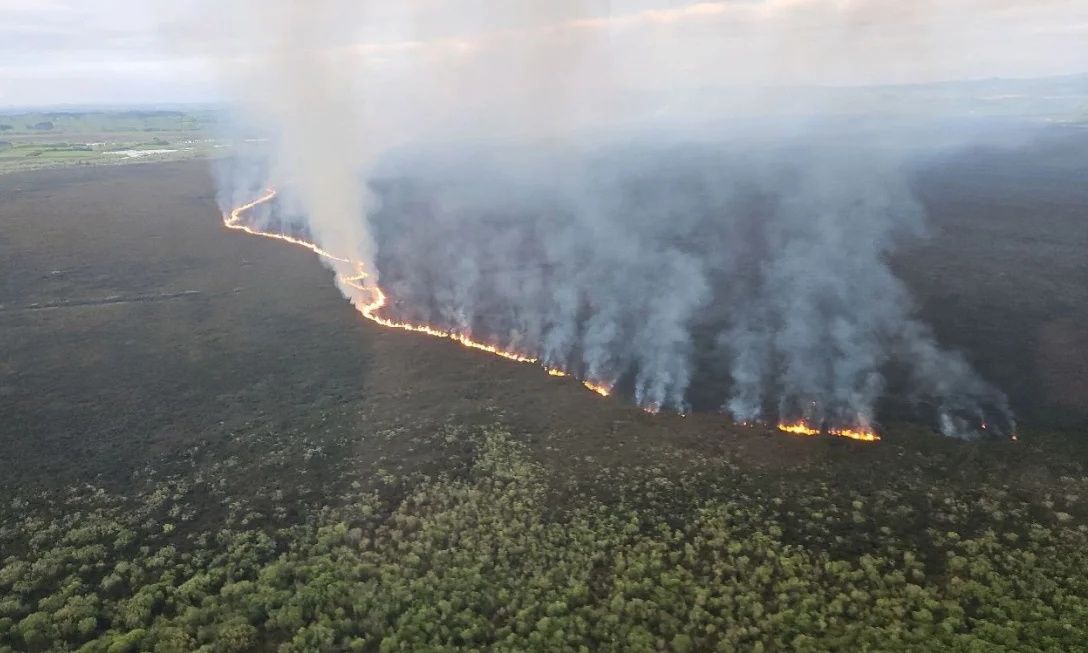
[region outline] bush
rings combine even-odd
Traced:
[[[182,540],[158,526],[157,513],[188,511],[187,494],[168,484],[148,488],[143,510],[95,492],[86,502],[46,519],[26,509],[3,531],[5,558],[0,576],[0,649],[124,652],[319,650],[664,651],[1072,651],[1088,640],[1088,536],[1079,518],[1053,516],[1059,506],[1033,506],[998,488],[982,488],[971,498],[949,488],[890,486],[865,499],[820,482],[773,487],[737,472],[708,474],[704,484],[687,486],[654,470],[631,470],[607,480],[618,498],[606,502],[586,493],[560,504],[546,472],[502,431],[480,435],[469,467],[429,479],[397,480],[406,490],[384,497],[357,487],[296,523],[260,527],[254,507],[235,497],[221,497],[235,507],[222,523],[191,531]]]

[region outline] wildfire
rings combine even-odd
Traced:
[[[612,391],[612,387],[606,385],[587,380],[583,380],[582,383],[588,389],[604,397],[609,397]]]
[[[426,325],[398,321],[379,315],[380,311],[388,305],[388,298],[382,289],[373,283],[368,283],[369,274],[362,263],[332,254],[313,243],[281,233],[261,231],[245,224],[243,218],[245,213],[258,206],[273,200],[277,195],[277,190],[270,188],[256,199],[233,209],[224,216],[224,224],[227,228],[241,231],[248,234],[279,240],[303,247],[324,258],[350,267],[351,273],[338,272],[338,282],[359,292],[361,299],[354,304],[363,317],[381,326],[452,340],[468,348],[486,352],[515,362],[534,364],[541,362],[537,357],[516,351],[503,349],[494,345],[478,341],[463,333],[442,330]],[[589,381],[582,381],[587,388],[602,396],[610,396],[611,387]],[[560,369],[543,366],[550,376],[566,377],[571,375]]]
[[[282,233],[261,231],[244,223],[243,217],[245,213],[276,198],[278,192],[271,188],[251,202],[240,205],[224,215],[223,221],[227,228],[300,246],[337,264],[337,280],[343,285],[357,291],[360,295],[352,301],[360,314],[368,320],[381,326],[452,340],[465,347],[489,353],[519,363],[540,364],[538,357],[478,341],[463,333],[438,329],[424,324],[417,324],[390,319],[379,314],[388,304],[388,297],[380,287],[369,281],[369,273],[361,262],[338,256],[310,242]],[[879,441],[880,437],[869,430],[840,428],[827,430],[828,435],[870,442]],[[778,424],[778,429],[787,433],[805,436],[818,436],[823,432],[803,422]],[[613,385],[586,379],[580,381],[589,390],[603,397],[611,396]],[[564,378],[572,375],[564,370],[542,365],[550,376]],[[644,406],[646,412],[656,414],[660,409],[659,405]],[[346,265],[349,271],[343,271]]]
[[[277,190],[270,188],[263,195],[252,201],[235,208],[224,218],[224,223],[227,228],[243,231],[248,234],[279,240],[303,247],[322,257],[341,263],[349,263],[348,259],[336,256],[312,243],[283,234],[259,231],[244,224],[242,220],[242,215],[255,207],[270,201],[277,196]]]
[[[842,437],[859,441],[872,442],[880,441],[880,436],[870,430],[846,428],[835,428],[827,430],[827,434],[838,437]],[[803,422],[783,423],[777,425],[778,430],[788,433],[805,436],[817,436],[822,434],[821,430]]]
[[[867,430],[853,429],[833,429],[828,432],[834,436],[847,438],[860,441],[871,442],[881,441],[881,438],[876,433]]]
[[[815,436],[820,435],[820,431],[809,426],[802,422],[790,424],[779,424],[777,428],[781,431],[797,435],[810,436]]]

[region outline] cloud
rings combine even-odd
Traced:
[[[767,0],[760,1],[594,0],[511,1],[499,4],[477,0],[405,0],[393,3],[328,0],[310,5],[309,11],[326,11],[331,20],[322,47],[354,54],[373,67],[410,66],[421,58],[454,56],[448,68],[456,71],[465,58],[486,49],[509,51],[513,60],[577,53],[583,66],[607,67],[620,60],[625,64],[615,83],[629,88],[648,89],[745,84],[840,85],[919,82],[963,78],[1062,74],[1088,71],[1088,4],[1078,0],[1040,0],[1028,3],[1009,0]],[[199,94],[211,99],[218,91],[207,67],[194,61],[244,56],[250,44],[230,38],[230,31],[246,25],[246,39],[275,38],[289,29],[294,0],[271,0],[252,13],[252,3],[235,0],[181,0],[169,3],[149,3],[132,0],[5,0],[0,28],[0,103],[113,100],[119,87],[124,97],[175,100],[163,78],[174,75],[179,87],[203,89]],[[82,85],[89,77],[103,81],[104,94]],[[150,62],[142,76],[125,66],[132,61]],[[64,89],[67,82],[82,86],[78,95]]]

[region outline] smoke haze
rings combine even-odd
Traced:
[[[1005,397],[916,320],[910,296],[887,263],[901,237],[924,234],[925,213],[911,191],[908,170],[918,158],[971,141],[959,120],[969,113],[947,96],[822,87],[828,85],[914,82],[962,75],[965,60],[1014,74],[1022,63],[1005,49],[1002,34],[1059,14],[1088,21],[1088,11],[1072,2],[1014,3],[769,0],[765,2],[519,2],[500,5],[440,2],[352,3],[327,1],[306,4],[234,2],[198,44],[219,60],[226,88],[236,93],[243,119],[271,135],[269,146],[237,158],[220,173],[224,209],[250,199],[266,184],[281,188],[275,228],[307,235],[324,249],[366,267],[366,288],[341,283],[341,291],[358,306],[370,301],[378,282],[391,300],[384,314],[476,338],[537,357],[545,364],[628,395],[647,410],[688,410],[696,367],[717,367],[719,406],[739,422],[804,420],[821,428],[873,428],[882,397],[893,390],[917,403],[919,415],[950,436],[971,437],[983,428],[1006,435],[1015,429]],[[1068,48],[1037,65],[1088,64],[1084,51]],[[331,261],[342,280],[351,266]]]

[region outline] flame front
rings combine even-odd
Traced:
[[[876,442],[881,440],[880,436],[871,430],[858,427],[860,428],[833,428],[826,431],[828,435],[867,442]],[[776,426],[779,430],[787,433],[804,436],[816,436],[820,435],[824,432],[803,421],[791,423],[781,423]]]
[[[243,231],[248,234],[279,240],[303,247],[322,257],[340,263],[351,263],[348,259],[336,256],[312,243],[283,234],[260,231],[246,225],[242,219],[243,214],[260,205],[269,202],[277,196],[277,191],[269,187],[265,194],[250,202],[233,209],[228,215],[224,216],[224,223],[227,228]]]
[[[300,246],[334,263],[337,270],[337,279],[340,284],[357,292],[358,296],[352,298],[353,304],[363,317],[380,326],[452,340],[465,347],[493,354],[519,363],[540,364],[539,358],[530,354],[501,348],[472,338],[467,334],[439,329],[427,325],[398,321],[380,315],[380,311],[388,305],[388,297],[380,287],[368,280],[370,276],[363,263],[338,256],[311,242],[285,234],[262,231],[244,223],[244,214],[256,207],[271,201],[277,196],[277,190],[270,188],[256,200],[238,206],[223,216],[224,224],[227,228]],[[829,435],[869,442],[879,441],[880,437],[870,430],[859,428],[837,428],[826,431]],[[805,436],[819,436],[823,431],[804,422],[778,424],[778,429],[787,433]],[[589,379],[581,379],[583,386],[602,397],[610,397],[614,385]],[[555,377],[572,376],[566,371],[541,364],[548,374]],[[660,411],[658,406],[651,405],[642,408],[653,415]]]
[[[467,334],[439,329],[426,325],[398,321],[380,315],[380,311],[388,305],[388,297],[380,287],[368,281],[369,275],[363,263],[335,255],[313,243],[281,233],[262,231],[244,223],[245,213],[274,199],[278,192],[271,187],[257,199],[239,206],[224,215],[224,224],[227,228],[258,236],[279,240],[303,247],[323,258],[333,261],[337,269],[348,268],[347,273],[338,270],[337,277],[339,283],[358,292],[359,296],[353,299],[353,304],[364,318],[381,326],[452,340],[468,348],[486,352],[518,363],[539,364],[538,357],[525,353],[505,349],[473,339]],[[602,396],[610,396],[611,386],[583,379],[584,386]],[[549,375],[557,377],[566,377],[571,375],[560,369],[542,365]]]
[[[860,441],[871,442],[881,441],[881,437],[869,430],[861,429],[853,429],[845,428],[843,429],[833,429],[828,432],[832,435]]]
[[[582,383],[588,389],[604,397],[611,396],[612,388],[610,385],[606,385],[588,380],[583,380]]]
[[[777,428],[781,431],[797,435],[810,436],[815,436],[820,435],[820,431],[809,426],[801,421],[796,423],[786,424],[779,424]]]

